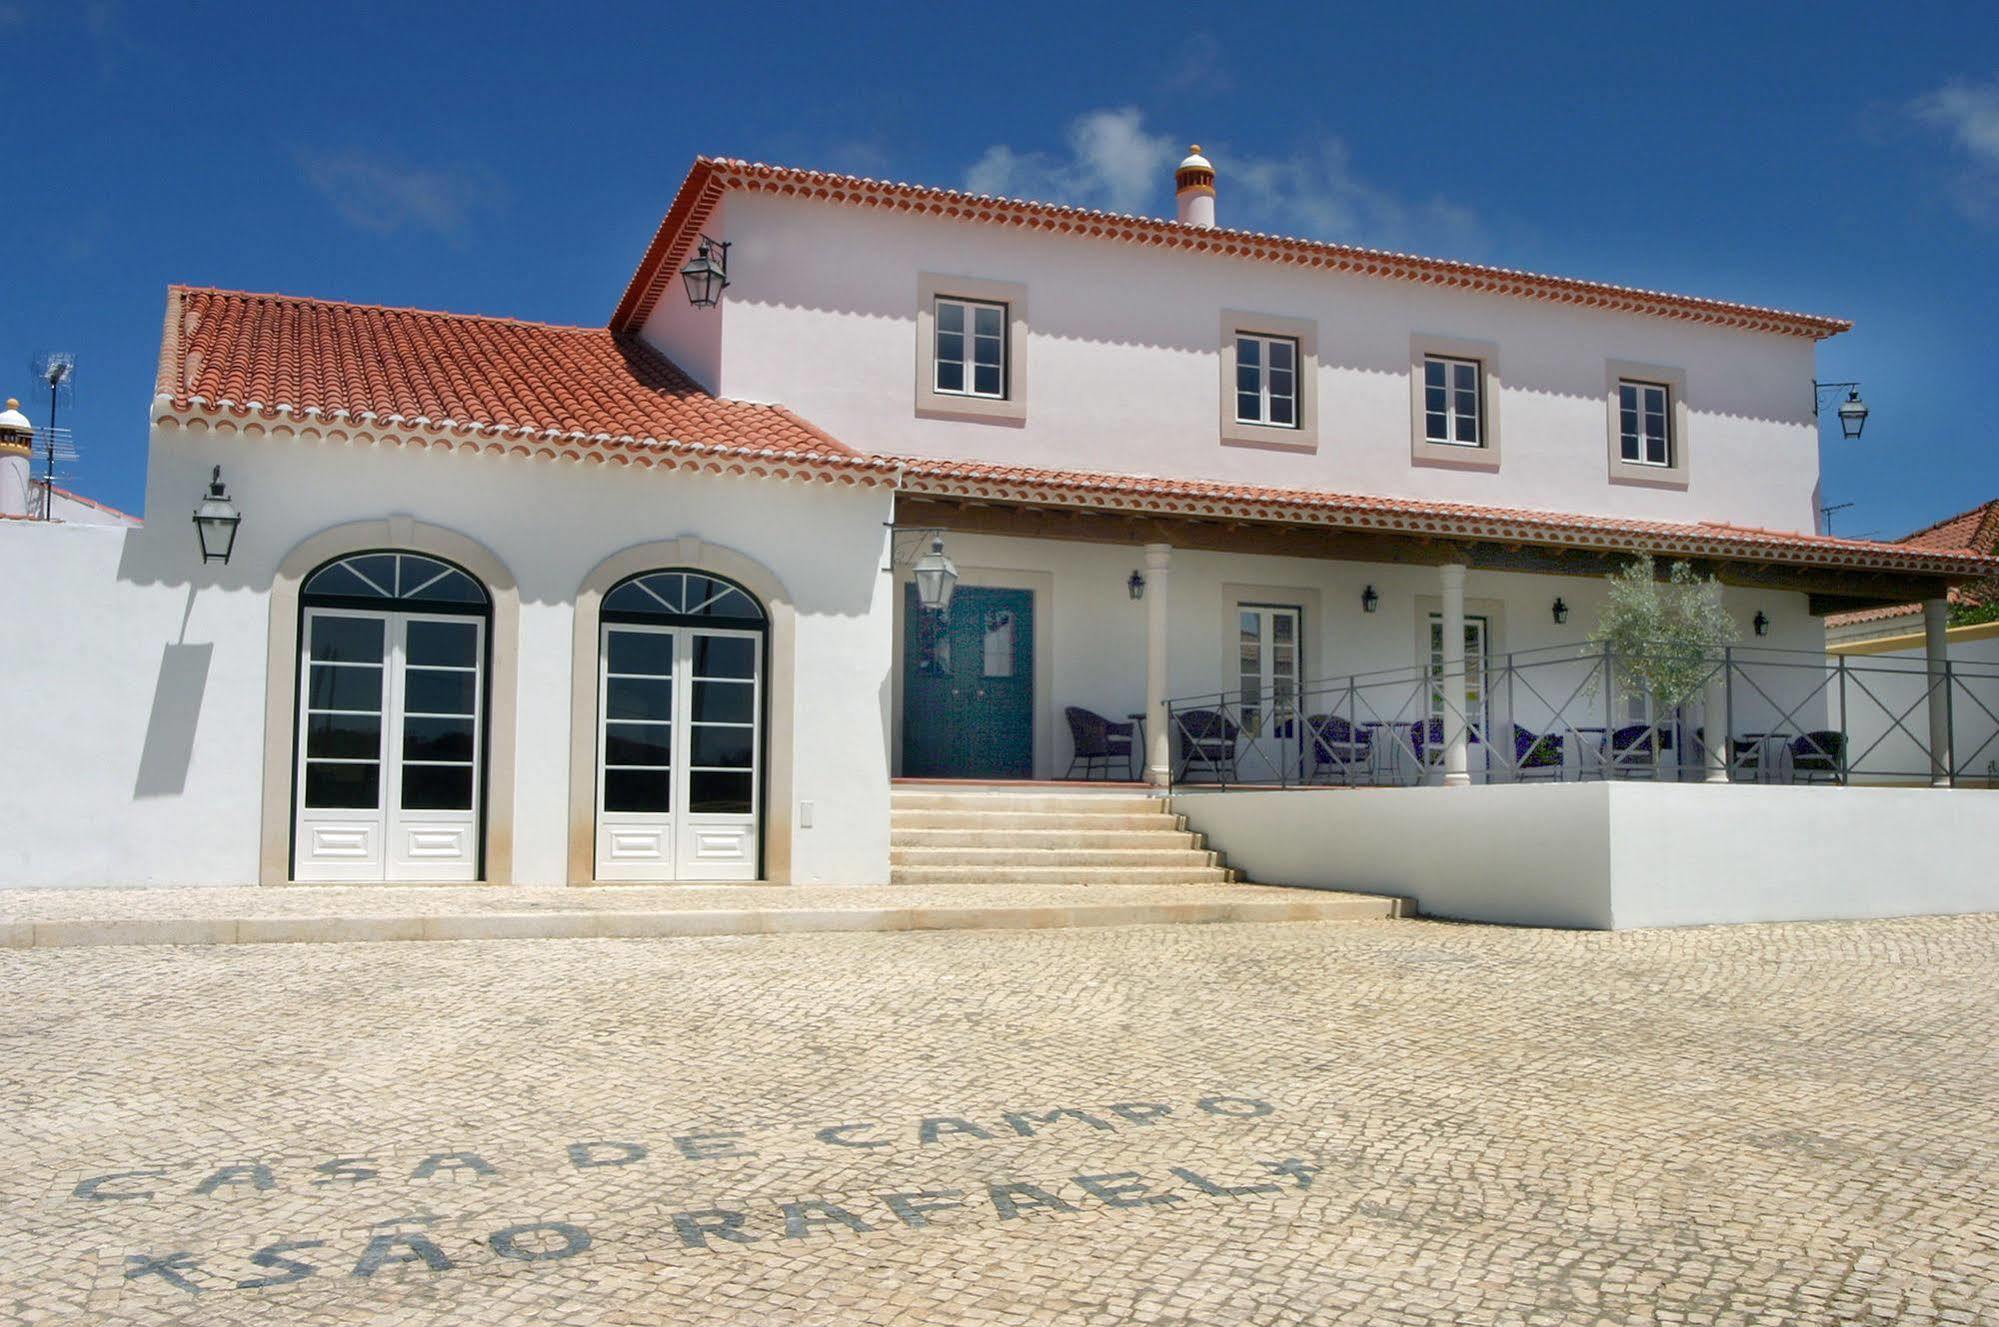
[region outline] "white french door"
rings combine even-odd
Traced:
[[[294,878],[301,881],[471,881],[478,877],[480,769],[483,758],[484,621],[478,617],[309,607],[304,615],[299,681]]]
[[[1295,606],[1240,604],[1238,610],[1239,723],[1241,728],[1238,774],[1246,782],[1296,776],[1301,737],[1298,708],[1301,668],[1301,610]]]
[[[1483,616],[1467,615],[1464,620],[1464,664],[1466,707],[1464,717],[1470,742],[1486,742],[1489,731],[1487,669],[1489,642],[1489,621]],[[1441,731],[1448,735],[1451,727],[1442,685],[1444,676],[1443,618],[1434,612],[1429,619],[1429,666],[1432,683],[1430,690],[1430,713],[1441,725]]]
[[[605,881],[753,880],[759,871],[761,675],[762,635],[758,632],[635,623],[606,623],[601,627],[596,878]]]

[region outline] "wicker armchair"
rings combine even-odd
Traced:
[[[1827,730],[1807,731],[1790,743],[1792,780],[1808,783],[1821,781],[1844,782],[1847,739],[1843,732]]]
[[[1606,735],[1603,765],[1607,778],[1654,778],[1657,772],[1657,758],[1660,747],[1658,730],[1652,725],[1639,723],[1620,726]]]
[[[1558,781],[1562,780],[1565,763],[1565,746],[1563,736],[1558,734],[1538,734],[1516,723],[1512,725],[1514,738],[1514,767],[1516,779],[1524,780],[1533,777],[1545,776]]]
[[[1315,781],[1324,773],[1328,779],[1335,777],[1350,785],[1370,773],[1373,733],[1365,729],[1356,729],[1347,718],[1336,715],[1319,714],[1306,717],[1306,726],[1311,738],[1310,764],[1311,778]]]
[[[1074,778],[1080,765],[1083,778],[1111,778],[1114,768],[1121,763],[1126,777],[1136,778],[1134,722],[1114,722],[1086,708],[1072,706],[1064,709],[1072,737],[1073,752],[1072,761],[1065,778]]]
[[[1180,765],[1176,780],[1184,780],[1189,772],[1197,767],[1222,782],[1240,781],[1236,766],[1237,745],[1240,735],[1240,727],[1217,710],[1196,709],[1173,716],[1178,757]]]

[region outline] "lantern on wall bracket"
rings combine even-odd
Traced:
[[[716,241],[702,235],[695,257],[680,270],[690,302],[694,307],[713,307],[718,303],[721,292],[729,285],[727,266],[728,243]]]
[[[1569,616],[1569,608],[1559,595],[1552,605],[1553,621],[1557,624],[1565,624]]]
[[[1840,403],[1836,411],[1844,438],[1855,439],[1860,437],[1870,413],[1869,408],[1860,398],[1857,381],[1821,382],[1814,380],[1814,416],[1818,416],[1827,395],[1845,388],[1847,392],[1846,399]]]
[[[958,579],[958,572],[954,564],[944,551],[941,535],[935,535],[932,539],[930,550],[917,560],[912,572],[920,605],[927,611],[948,612]]]
[[[1761,637],[1767,636],[1771,624],[1770,620],[1760,608],[1753,618],[1752,625],[1756,636]]]
[[[239,511],[229,497],[220,476],[220,464],[214,467],[207,493],[193,512],[193,520],[197,528],[203,562],[220,561],[226,565],[230,559],[241,518]]]
[[[1365,588],[1361,597],[1363,611],[1367,613],[1375,613],[1379,602],[1379,596],[1375,588],[1370,583]]]
[[[1146,581],[1141,572],[1135,569],[1131,574],[1126,583],[1127,590],[1130,598],[1135,601],[1142,599],[1146,586]]]

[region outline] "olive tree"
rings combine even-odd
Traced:
[[[1700,577],[1688,563],[1675,561],[1665,579],[1658,578],[1653,558],[1644,554],[1607,578],[1608,596],[1589,640],[1614,657],[1615,690],[1624,698],[1650,698],[1656,715],[1680,707],[1701,691],[1723,650],[1740,639],[1735,623],[1722,604],[1721,586],[1711,577]]]

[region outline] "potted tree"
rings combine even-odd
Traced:
[[[1657,776],[1662,718],[1701,693],[1725,649],[1740,639],[1736,624],[1723,605],[1721,586],[1714,578],[1699,576],[1687,562],[1673,562],[1666,577],[1659,577],[1652,556],[1643,554],[1606,579],[1608,594],[1589,640],[1605,657],[1605,671],[1592,677],[1590,691],[1594,695],[1607,681],[1617,699],[1650,701],[1652,723],[1640,739]],[[1605,759],[1608,764],[1618,759],[1617,724],[1607,725]],[[1707,728],[1715,730],[1720,716],[1704,716]],[[1717,730],[1714,740],[1726,740]]]

